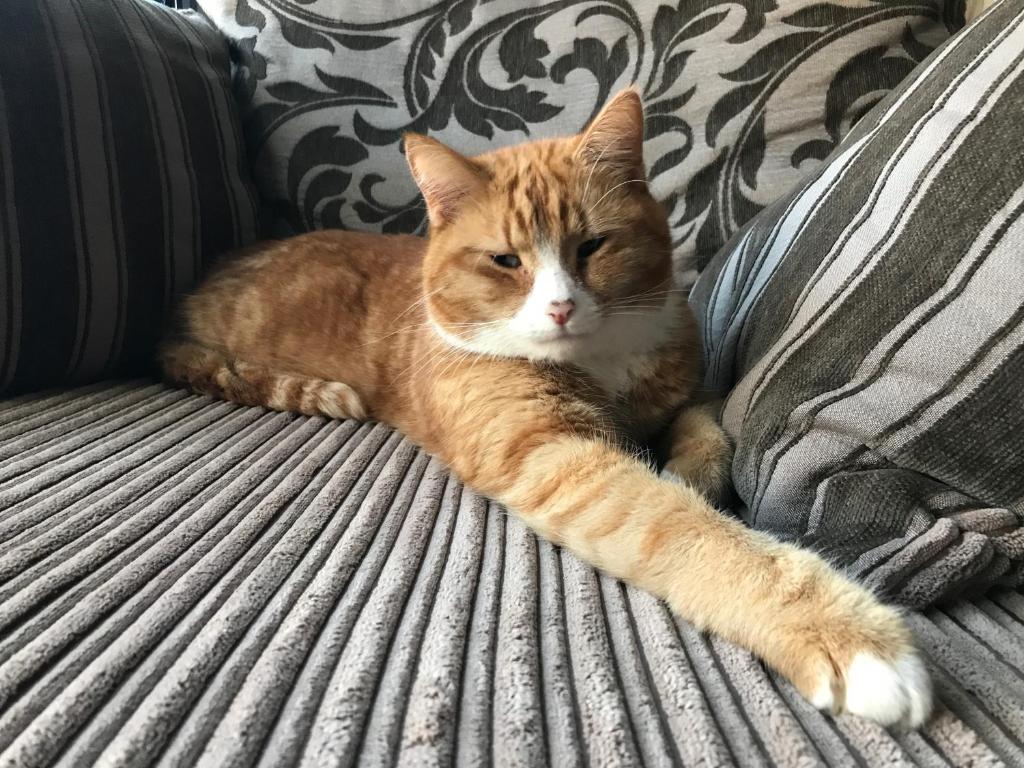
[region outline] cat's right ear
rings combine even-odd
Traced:
[[[644,119],[642,102],[639,91],[634,87],[629,87],[616,94],[601,110],[579,137],[578,157],[586,164],[598,164],[615,171],[625,180],[646,179],[643,154]]]
[[[484,180],[481,169],[470,160],[436,140],[420,134],[408,133],[404,135],[404,149],[413,177],[425,200],[430,224],[435,227],[453,221],[461,205],[481,190]]]

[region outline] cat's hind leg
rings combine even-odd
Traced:
[[[714,415],[714,404],[691,405],[683,409],[674,420],[668,436],[668,460],[661,475],[666,479],[681,480],[712,501],[720,501],[728,489],[732,451],[732,446],[728,437],[716,421]]]
[[[369,411],[357,392],[345,383],[274,371],[265,367],[231,359],[217,350],[192,341],[181,341],[168,343],[161,352],[161,363],[166,376],[171,382],[198,392],[245,405],[267,407],[275,410],[336,418],[366,419]]]

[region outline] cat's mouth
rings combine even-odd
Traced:
[[[574,342],[592,335],[593,331],[589,329],[571,329],[564,326],[557,326],[551,329],[531,334],[531,341],[538,343],[543,343],[562,344]]]

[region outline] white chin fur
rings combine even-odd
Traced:
[[[932,685],[926,668],[919,656],[908,654],[891,663],[869,653],[862,652],[855,655],[845,674],[845,700],[839,709],[871,720],[886,726],[896,726],[913,729],[922,726],[932,710]],[[829,681],[825,680],[810,702],[820,709],[837,710]]]
[[[587,370],[609,392],[620,392],[628,383],[632,370],[652,351],[666,343],[677,330],[681,315],[681,299],[673,293],[661,308],[640,313],[605,317],[594,314],[586,323],[570,323],[567,327],[568,335],[557,336],[549,330],[519,330],[510,322],[489,326],[469,337],[458,336],[432,321],[435,331],[449,344],[457,348],[487,356],[576,364]]]

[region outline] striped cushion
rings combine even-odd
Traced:
[[[173,294],[192,286],[206,259],[252,239],[256,230],[256,208],[229,88],[229,63],[225,44],[203,17],[139,0],[3,0],[0,4],[0,391],[22,390],[147,366]]]
[[[814,179],[770,209],[720,253],[694,292],[707,344],[708,379],[714,388],[731,389],[723,420],[738,444],[733,476],[752,524],[817,544],[876,586],[910,605],[924,605],[966,588],[1021,582],[1024,548],[1024,284],[1024,154],[1021,150],[1021,120],[1024,113],[1024,6],[1005,1],[923,64],[919,75],[869,114]]]

